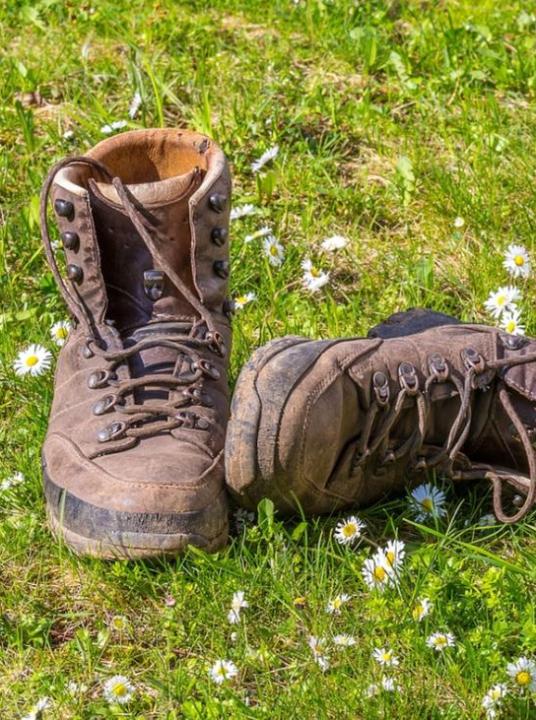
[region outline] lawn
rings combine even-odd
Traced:
[[[65,155],[82,153],[104,137],[105,125],[191,127],[214,136],[228,156],[234,176],[234,209],[253,204],[254,211],[232,221],[232,292],[250,299],[235,315],[231,383],[254,348],[284,333],[323,337],[361,334],[392,312],[420,304],[470,321],[496,324],[484,302],[500,287],[513,283],[520,291],[518,323],[536,336],[535,277],[512,279],[502,262],[510,244],[522,245],[536,262],[536,5],[525,1],[330,0],[95,1],[11,0],[0,5],[1,276],[0,377],[2,392],[0,491],[0,718],[24,718],[38,701],[49,697],[43,720],[110,718],[210,720],[217,718],[460,719],[490,718],[481,703],[492,686],[505,683],[506,696],[498,701],[496,717],[523,720],[536,717],[535,694],[517,687],[507,665],[536,655],[536,550],[534,513],[516,526],[489,524],[490,494],[486,484],[455,490],[446,482],[430,477],[446,493],[445,516],[417,520],[405,496],[358,512],[367,527],[354,545],[338,544],[333,532],[342,516],[282,523],[265,503],[256,517],[239,521],[227,549],[211,557],[195,550],[176,560],[129,563],[77,559],[46,530],[39,461],[52,391],[52,374],[18,377],[12,367],[18,353],[33,342],[57,352],[49,328],[67,316],[40,247],[37,197],[47,169]],[[397,582],[382,591],[369,588],[362,573],[365,560],[395,537],[406,544]],[[304,287],[301,263],[308,259],[330,278],[317,293]],[[116,675],[128,678],[127,704],[108,703],[105,684]],[[269,226],[284,255],[280,265],[270,264],[260,229]],[[218,659],[233,662],[237,675],[218,684],[209,673]],[[437,632],[454,636],[450,645],[439,651],[426,642]],[[248,605],[228,620],[233,594],[241,590]],[[321,243],[335,234],[349,240],[345,247],[329,251]],[[279,152],[256,173],[250,165],[276,145]],[[128,115],[137,92],[142,105]],[[417,610],[423,598],[430,602],[429,612]],[[20,472],[19,483],[5,482]]]

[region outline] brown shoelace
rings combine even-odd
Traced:
[[[110,388],[114,391],[104,396],[93,405],[93,413],[100,416],[113,411],[122,414],[122,419],[109,424],[98,432],[97,439],[103,445],[109,441],[124,439],[120,444],[99,449],[99,455],[120,451],[135,444],[141,438],[182,427],[206,430],[211,425],[207,419],[183,408],[190,406],[212,406],[210,396],[202,390],[204,378],[218,379],[219,371],[199,353],[204,350],[224,357],[226,351],[223,340],[204,306],[185,284],[163,256],[151,234],[155,229],[147,218],[143,207],[133,196],[118,177],[114,177],[102,163],[90,158],[79,156],[66,159],[56,164],[47,175],[41,195],[40,215],[42,237],[46,256],[62,295],[73,317],[81,324],[87,335],[85,353],[88,357],[95,355],[100,356],[107,367],[92,372],[88,380],[89,387],[95,389]],[[108,348],[100,336],[92,315],[74,283],[69,286],[63,278],[53,251],[48,224],[47,209],[51,188],[57,172],[73,163],[87,165],[99,171],[116,189],[123,208],[159,266],[199,316],[196,321],[189,323],[180,322],[180,333],[176,323],[166,323],[167,332],[163,334],[156,333],[141,339],[130,346],[117,349]],[[164,347],[174,349],[190,368],[189,373],[150,373],[137,378],[127,377],[119,378],[116,371],[136,354],[154,347]],[[133,401],[136,391],[151,389],[168,391],[168,395],[182,387],[179,397],[172,400],[148,404],[138,404]],[[143,326],[134,330],[142,333],[151,326]]]
[[[493,509],[498,520],[505,523],[513,523],[523,518],[536,502],[536,455],[528,431],[512,404],[507,386],[498,375],[498,371],[514,366],[536,361],[536,353],[491,361],[487,361],[477,352],[469,348],[465,352],[466,369],[463,381],[451,373],[447,361],[437,354],[431,356],[424,387],[420,388],[415,367],[406,361],[400,364],[398,374],[400,389],[395,400],[391,402],[389,381],[384,372],[375,372],[372,382],[374,399],[365,417],[364,428],[356,448],[353,463],[353,469],[365,462],[375,451],[382,453],[382,464],[389,464],[408,454],[414,469],[422,470],[438,468],[450,475],[454,480],[487,479],[493,484]],[[468,468],[454,471],[454,463],[461,458],[461,450],[469,432],[472,420],[472,401],[475,390],[479,387],[478,377],[488,373],[485,384],[496,381],[499,402],[517,431],[526,455],[529,469],[529,475],[515,473],[503,468],[472,462],[463,456]],[[445,443],[441,448],[427,448],[425,442],[431,412],[430,391],[432,383],[453,383],[460,400],[460,406]],[[398,448],[390,448],[390,437],[392,429],[400,416],[407,398],[414,398],[417,411],[417,427]],[[503,486],[505,481],[527,495],[523,504],[514,515],[506,515],[503,506]]]

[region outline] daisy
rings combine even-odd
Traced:
[[[258,238],[265,237],[273,234],[272,229],[268,226],[262,226],[260,229],[251,234],[246,235],[244,239],[244,243],[249,243],[254,240]]]
[[[393,575],[393,571],[382,551],[378,551],[373,557],[365,560],[362,570],[363,579],[370,589],[378,589],[382,591],[391,584],[394,584],[395,579]]]
[[[244,591],[238,591],[233,594],[233,597],[231,603],[231,608],[227,616],[229,623],[233,624],[237,624],[240,620],[240,614],[242,609],[249,607],[249,603],[245,599],[245,595]]]
[[[465,226],[465,221],[463,217],[459,216],[454,219],[454,220],[453,224],[455,228],[460,229]]]
[[[326,644],[326,639],[323,637],[319,637],[311,635],[307,639],[307,643],[311,650],[314,655],[322,655]]]
[[[217,660],[209,670],[209,674],[212,680],[219,685],[223,684],[227,680],[232,680],[238,673],[238,668],[232,661],[226,660]]]
[[[393,651],[385,648],[375,648],[372,654],[373,659],[374,659],[381,665],[387,667],[395,667],[399,665],[399,659],[394,655]]]
[[[330,614],[340,615],[342,606],[351,600],[351,596],[347,594],[339,594],[334,599],[329,601],[326,608],[326,612]]]
[[[510,244],[506,250],[503,265],[512,277],[521,277],[525,278],[529,276],[531,268],[531,260],[525,247],[517,244]]]
[[[72,327],[71,323],[66,320],[56,322],[51,328],[50,331],[51,339],[60,347],[64,345],[67,338]]]
[[[353,636],[346,634],[338,634],[333,637],[333,641],[334,645],[341,647],[350,647],[356,645],[356,640]]]
[[[71,129],[69,129],[64,132],[62,136],[64,140],[69,141],[73,140],[75,136],[75,132]]]
[[[247,526],[254,523],[255,519],[255,514],[251,511],[246,510],[242,508],[237,508],[234,513],[234,519],[236,530],[241,533]]]
[[[127,704],[131,699],[135,689],[133,685],[126,676],[118,675],[107,680],[104,685],[103,694],[108,703]]]
[[[329,669],[330,665],[330,663],[328,657],[324,655],[320,655],[316,654],[315,656],[314,654],[314,660],[318,665],[323,672],[325,672]]]
[[[395,571],[399,570],[402,564],[405,554],[405,544],[403,541],[395,540],[389,540],[383,552],[387,561]]]
[[[43,715],[43,711],[49,707],[50,707],[51,702],[48,697],[42,697],[36,704],[32,709],[29,714],[23,717],[22,720],[40,720]]]
[[[137,115],[140,109],[142,104],[142,100],[141,95],[137,90],[132,99],[129,109],[128,113],[129,117],[133,120]]]
[[[496,684],[487,692],[482,701],[482,706],[486,713],[486,718],[490,720],[496,717],[497,711],[500,707],[503,699],[506,695],[508,690],[506,684]]]
[[[382,689],[388,692],[396,692],[401,688],[395,683],[394,679],[387,676],[383,676],[381,681]]]
[[[427,638],[426,643],[429,647],[433,649],[437,652],[442,652],[448,647],[455,647],[455,638],[453,634],[449,633],[443,633],[437,632],[432,634]]]
[[[244,306],[250,302],[256,299],[256,293],[250,292],[243,295],[234,298],[234,306],[235,310],[243,309]]]
[[[532,659],[522,656],[514,663],[509,663],[507,666],[507,672],[513,681],[516,687],[520,690],[529,690],[533,692],[536,691],[536,664]]]
[[[446,497],[445,493],[429,483],[424,483],[415,488],[411,493],[410,500],[410,504],[415,514],[416,519],[420,521],[426,520],[430,515],[436,518],[444,517],[446,514],[446,510],[444,506],[446,501]]]
[[[14,362],[13,367],[16,374],[20,376],[27,374],[34,376],[38,376],[50,368],[52,357],[51,353],[42,346],[36,344],[32,344],[26,349],[21,351]]]
[[[302,261],[301,266],[304,272],[302,280],[305,287],[312,292],[316,292],[319,290],[329,282],[329,273],[321,270],[314,266],[310,259],[306,259]]]
[[[429,599],[423,598],[418,600],[416,604],[413,609],[412,613],[413,617],[416,621],[421,622],[425,617],[429,615],[433,607],[433,606]]]
[[[260,157],[251,164],[251,168],[254,173],[258,173],[267,163],[274,159],[278,155],[279,149],[279,145],[274,145],[274,146],[265,151]]]
[[[20,472],[16,472],[11,476],[5,479],[0,482],[0,491],[6,491],[17,485],[23,483],[25,479],[24,475]]]
[[[355,516],[350,516],[336,525],[334,532],[334,537],[337,542],[344,545],[351,544],[361,537],[363,531],[366,526],[367,525]]]
[[[273,235],[270,235],[265,237],[263,245],[264,252],[268,259],[268,261],[272,266],[276,267],[281,265],[284,259],[284,248]]]
[[[525,335],[525,326],[520,323],[521,317],[520,310],[514,309],[510,312],[504,312],[501,319],[500,326],[508,333],[512,335]]]
[[[240,205],[232,209],[230,213],[230,219],[231,221],[243,218],[256,212],[257,208],[252,204],[243,204],[245,205]]]
[[[367,698],[371,698],[376,696],[379,694],[380,690],[379,686],[375,683],[373,683],[367,687],[366,692],[365,690],[365,695]]]
[[[342,249],[347,246],[349,241],[346,237],[339,235],[334,235],[324,239],[321,244],[322,249],[328,252],[332,252],[336,250]]]
[[[129,622],[127,618],[120,615],[112,617],[110,624],[110,628],[118,632],[125,632],[129,627]]]
[[[123,129],[127,126],[127,122],[123,120],[119,121],[115,121],[110,124],[106,124],[101,127],[101,133],[108,135],[112,133]]]
[[[521,294],[519,290],[512,286],[502,286],[495,292],[491,292],[488,298],[484,303],[485,307],[491,314],[495,318],[499,318],[503,312],[507,311],[511,312],[516,309],[516,302],[521,299]]]

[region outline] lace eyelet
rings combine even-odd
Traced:
[[[206,360],[201,359],[193,363],[192,369],[196,370],[198,369],[202,371],[202,373],[214,380],[218,380],[220,377],[220,373],[218,369]]]
[[[437,353],[435,353],[428,358],[428,365],[430,374],[433,376],[436,382],[444,382],[448,379],[449,371],[449,367],[445,358]]]
[[[107,395],[95,403],[92,408],[93,415],[99,416],[104,414],[111,410],[114,406],[119,400],[116,395]]]
[[[100,430],[97,434],[97,438],[100,443],[104,443],[112,440],[117,439],[122,435],[126,428],[125,423],[121,422],[115,422]]]
[[[401,387],[406,390],[407,394],[411,396],[417,395],[419,391],[419,386],[416,368],[411,363],[405,362],[401,362],[398,368],[399,383]]]
[[[373,390],[376,398],[376,402],[381,406],[385,406],[388,404],[390,397],[390,391],[388,379],[385,373],[378,371],[374,373],[372,380]]]

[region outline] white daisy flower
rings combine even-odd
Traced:
[[[433,607],[433,605],[428,598],[423,598],[418,600],[412,611],[413,618],[417,621],[420,622],[427,616],[429,615]]]
[[[60,347],[64,345],[67,338],[72,327],[71,323],[66,320],[56,322],[51,328],[50,331],[51,339]]]
[[[131,120],[135,119],[141,107],[142,103],[142,98],[140,92],[136,91],[132,99],[129,109],[128,114]]]
[[[499,318],[505,311],[510,312],[516,309],[516,302],[521,299],[521,294],[519,290],[512,286],[503,286],[494,292],[492,291],[484,304],[485,308],[489,311],[494,318]]]
[[[326,612],[330,614],[340,615],[342,606],[351,600],[351,596],[345,593],[338,595],[333,599],[329,601],[326,607]]]
[[[529,276],[531,269],[531,263],[529,255],[525,247],[517,244],[510,244],[506,250],[503,265],[512,277],[521,277],[525,278]]]
[[[349,242],[348,238],[341,235],[334,235],[324,239],[321,244],[322,249],[328,252],[332,252],[341,249],[345,248]]]
[[[75,136],[75,132],[71,129],[69,129],[64,132],[62,136],[64,140],[69,141],[73,140]]]
[[[424,483],[412,490],[410,498],[410,505],[415,514],[416,519],[420,521],[424,521],[430,516],[438,518],[443,517],[447,514],[445,507],[446,497],[445,493],[430,483]]]
[[[234,306],[235,310],[239,310],[244,308],[244,306],[256,299],[256,293],[250,292],[243,295],[234,298]]]
[[[365,692],[365,697],[370,698],[374,697],[378,695],[380,691],[380,687],[375,683],[373,683],[368,686]]]
[[[123,120],[115,121],[109,124],[106,124],[101,127],[101,133],[107,135],[121,130],[125,128],[128,123]]]
[[[130,628],[130,624],[128,619],[124,616],[120,615],[116,615],[111,618],[109,625],[111,629],[117,632],[125,632]]]
[[[398,540],[389,540],[383,552],[387,561],[395,571],[398,571],[402,565],[405,554],[405,542]]]
[[[521,314],[519,310],[515,309],[511,311],[505,311],[502,315],[500,323],[501,328],[511,335],[525,335],[525,326],[521,322]]]
[[[44,710],[50,707],[51,703],[50,698],[46,697],[42,697],[36,704],[32,709],[29,714],[24,716],[21,720],[42,720]]]
[[[245,595],[244,591],[236,591],[233,595],[231,603],[231,608],[227,616],[229,623],[233,624],[237,624],[240,620],[240,614],[242,609],[249,607],[249,603],[245,599]]]
[[[6,478],[0,482],[0,491],[6,491],[24,482],[26,477],[20,472],[16,472],[11,476]]]
[[[387,692],[395,692],[399,691],[400,687],[393,678],[387,676],[383,676],[381,681],[382,689]]]
[[[437,632],[432,634],[427,638],[426,642],[427,646],[433,649],[437,652],[442,652],[448,647],[455,647],[455,639],[454,635],[450,633],[445,633]]]
[[[87,685],[73,681],[70,681],[67,685],[67,690],[72,696],[76,696],[85,693],[88,689]]]
[[[354,636],[347,634],[338,634],[333,637],[333,642],[335,646],[342,647],[350,647],[356,645],[356,640]]]
[[[463,217],[459,216],[454,219],[454,220],[453,224],[455,228],[459,229],[465,226],[465,221]]]
[[[527,690],[534,692],[536,691],[536,663],[532,660],[523,655],[514,663],[509,663],[507,666],[507,672],[513,681],[515,687],[522,691]]]
[[[497,716],[497,710],[501,707],[503,698],[507,695],[508,689],[505,684],[496,684],[487,692],[482,701],[482,706],[486,713],[487,720],[491,720]]]
[[[33,344],[26,349],[20,352],[13,364],[14,372],[20,376],[27,374],[34,376],[38,376],[46,371],[50,368],[52,360],[52,354],[41,345]]]
[[[347,518],[339,522],[336,526],[334,532],[334,537],[337,542],[341,544],[346,545],[354,543],[357,539],[361,537],[362,533],[366,526],[367,525],[355,516],[350,516]]]
[[[134,686],[127,677],[120,675],[116,675],[106,681],[103,687],[103,695],[109,704],[126,704],[131,700],[135,690]]]
[[[214,682],[220,685],[228,680],[232,680],[238,673],[238,669],[234,662],[222,659],[216,661],[209,671],[209,675]]]
[[[325,672],[329,669],[330,665],[330,662],[327,656],[315,654],[314,656],[314,660],[318,665],[323,672]]]
[[[372,654],[373,659],[381,665],[387,667],[395,667],[399,665],[399,659],[395,656],[393,651],[389,649],[383,647],[381,648],[375,648]]]
[[[256,514],[243,508],[237,508],[233,514],[236,530],[241,533],[247,526],[254,523]]]
[[[246,235],[244,239],[244,243],[249,243],[254,240],[259,238],[268,236],[273,234],[273,230],[268,226],[263,226],[251,234]]]
[[[304,259],[301,264],[301,266],[304,272],[302,279],[304,285],[310,292],[316,292],[326,285],[329,281],[330,276],[329,272],[323,271],[313,265],[312,261],[309,259]]]
[[[274,145],[274,146],[265,151],[260,157],[251,164],[251,168],[254,173],[258,172],[269,162],[274,159],[278,155],[279,149],[279,145]]]
[[[307,639],[307,643],[311,650],[314,655],[322,655],[326,646],[326,638],[310,635]]]
[[[279,266],[283,263],[284,257],[284,248],[273,235],[270,235],[265,237],[263,244],[263,248],[264,252],[267,257],[270,264],[275,267]]]
[[[378,551],[373,557],[365,560],[362,570],[363,579],[370,589],[378,589],[382,591],[387,587],[395,583],[395,577],[392,568],[385,557],[382,551]]]
[[[229,216],[231,221],[237,220],[255,213],[257,212],[257,208],[252,204],[245,204],[234,207],[231,211]]]

